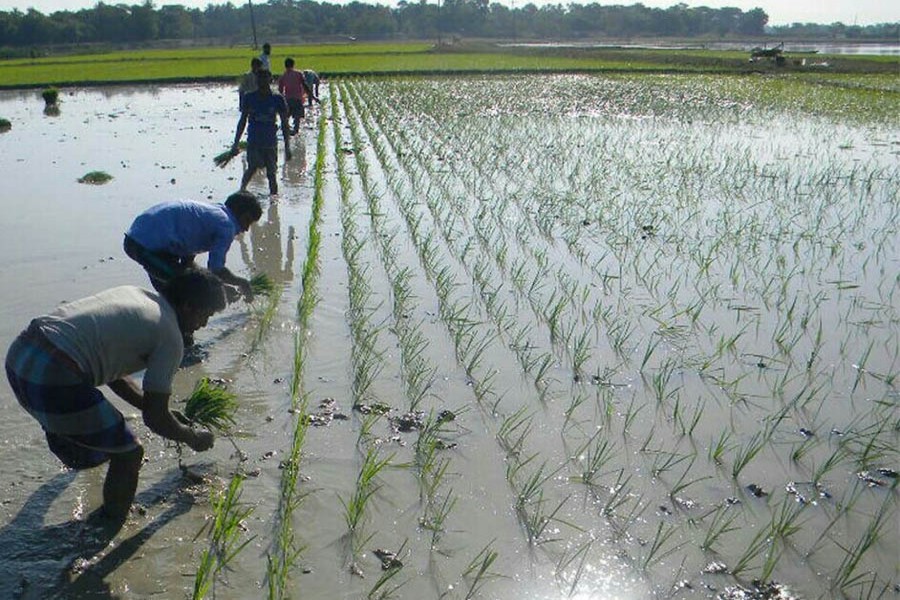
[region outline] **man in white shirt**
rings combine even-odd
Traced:
[[[271,67],[271,45],[267,42],[262,45],[262,52],[258,57],[262,64],[261,68],[267,71],[272,72]]]
[[[73,470],[90,468],[110,462],[103,488],[103,512],[117,522],[124,522],[134,497],[144,450],[117,408],[97,388],[104,385],[141,412],[146,426],[157,434],[202,452],[213,446],[213,433],[195,430],[179,422],[169,410],[172,381],[184,355],[183,336],[205,326],[209,317],[226,306],[224,287],[216,276],[202,268],[175,276],[161,294],[133,286],[118,286],[62,305],[51,313],[35,318],[10,346],[5,363],[8,380],[21,406],[38,421],[43,428],[51,451]],[[144,369],[145,373],[140,388],[130,376]]]

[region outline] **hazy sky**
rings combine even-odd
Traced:
[[[762,8],[770,17],[770,24],[778,25],[800,22],[830,23],[840,21],[846,24],[867,24],[900,21],[900,1],[892,0],[683,0],[688,6],[706,6],[717,8],[728,6],[743,9]],[[0,10],[8,11],[14,8],[24,11],[32,7],[46,14],[61,10],[74,10],[96,6],[97,0],[0,0]],[[173,4],[202,8],[209,4],[224,4],[224,0],[153,0],[154,6]],[[645,6],[666,8],[677,3],[673,0],[643,0]],[[535,5],[556,4],[568,5],[570,1],[548,0],[531,0]],[[104,0],[109,4],[141,4],[145,0]],[[630,5],[636,3],[629,0],[596,1],[601,4],[615,4]],[[528,0],[499,0],[501,4],[523,6]],[[371,0],[372,4],[397,5],[395,0]],[[339,4],[350,0],[328,0]],[[240,4],[245,0],[233,0],[233,4]],[[261,5],[265,0],[256,0]]]

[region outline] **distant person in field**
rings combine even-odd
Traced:
[[[283,97],[279,94],[273,93],[270,87],[272,78],[269,71],[262,69],[257,74],[258,89],[244,97],[241,116],[237,126],[232,151],[236,155],[239,151],[239,143],[245,129],[248,129],[247,152],[247,168],[242,176],[241,190],[245,190],[256,171],[261,167],[265,167],[271,195],[278,194],[277,172],[277,142],[278,122],[280,118],[285,150],[285,161],[291,161],[291,152],[289,142],[290,133],[287,106]]]
[[[294,59],[289,57],[284,60],[285,70],[278,82],[278,90],[285,98],[292,123],[291,134],[296,135],[299,131],[300,120],[305,116],[304,102],[306,96],[312,103],[313,91],[308,87],[303,73],[294,69],[295,63]]]
[[[239,110],[242,108],[243,98],[246,94],[256,91],[258,88],[256,74],[262,66],[262,62],[259,58],[255,57],[250,60],[250,70],[240,77],[238,90],[239,96]]]
[[[237,235],[244,232],[262,217],[262,208],[257,198],[249,192],[242,191],[233,194],[220,204],[182,200],[165,202],[152,206],[136,217],[124,238],[124,249],[126,254],[144,267],[154,288],[161,292],[176,275],[194,267],[194,259],[197,254],[208,252],[207,268],[225,284],[238,288],[248,302],[253,299],[250,281],[232,273],[225,265],[227,253]],[[241,296],[235,292],[230,296]]]
[[[271,72],[271,45],[267,42],[263,44],[261,53],[258,57],[261,62],[262,68],[270,72]]]
[[[304,70],[303,73],[308,89],[313,90],[308,98],[308,106],[311,107],[313,98],[320,103],[319,96],[319,91],[320,77],[314,70]]]
[[[19,404],[41,424],[50,450],[70,469],[86,469],[109,463],[103,487],[103,505],[97,513],[120,525],[125,521],[134,497],[145,451],[120,412],[97,387],[105,385],[127,403],[141,411],[144,424],[157,435],[186,445],[198,452],[213,447],[214,434],[184,425],[170,412],[169,403],[174,375],[184,357],[183,337],[204,326],[211,315],[227,305],[221,281],[206,270],[192,270],[173,277],[161,294],[134,286],[119,286],[64,304],[48,314],[35,318],[11,344],[5,360],[6,375]],[[140,386],[130,375],[144,370]]]

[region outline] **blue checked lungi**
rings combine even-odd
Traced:
[[[51,343],[42,332],[38,323],[33,320],[28,328],[20,334],[12,344],[7,354],[5,366],[8,380],[20,405],[40,423],[45,432],[50,449],[68,468],[81,469],[97,466],[108,460],[110,454],[127,452],[139,446],[135,436],[127,426],[123,416],[87,378],[74,360]]]

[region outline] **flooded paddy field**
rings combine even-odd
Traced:
[[[240,399],[236,431],[206,453],[180,452],[131,419],[147,450],[135,507],[126,525],[110,539],[84,521],[100,501],[103,469],[66,473],[47,450],[39,428],[0,385],[0,597],[246,598],[894,598],[900,583],[897,496],[900,348],[900,122],[893,82],[882,77],[857,86],[728,76],[560,76],[333,80],[293,143],[295,159],[282,168],[279,198],[264,197],[264,217],[234,244],[227,264],[242,276],[265,271],[279,283],[279,292],[250,306],[234,304],[197,334],[199,361],[178,373],[176,394],[184,398],[200,376],[222,379]],[[13,125],[0,139],[3,245],[0,340],[5,348],[30,318],[66,301],[121,283],[145,284],[144,272],[121,252],[122,235],[138,211],[173,197],[220,201],[239,186],[240,158],[219,170],[211,159],[230,144],[238,116],[231,86],[181,87],[63,91],[58,115],[45,115],[38,92],[0,92],[0,115]],[[96,169],[114,178],[94,187],[76,181]],[[250,189],[263,195],[265,179],[259,174]]]

